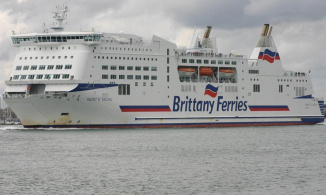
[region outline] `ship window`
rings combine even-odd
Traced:
[[[62,69],[63,67],[63,65],[56,65],[56,69]]]
[[[151,67],[151,71],[157,71],[157,67]]]
[[[133,75],[127,75],[127,79],[130,80],[134,79],[133,78]]]
[[[167,66],[167,73],[169,73],[169,66]]]
[[[253,92],[260,92],[260,85],[258,84],[254,84],[253,87]]]
[[[37,74],[36,79],[42,79],[43,77],[43,75],[38,75]]]
[[[116,70],[116,66],[115,65],[111,65],[110,69],[112,70]]]
[[[20,60],[22,60],[22,57],[20,57]]]
[[[118,87],[118,95],[130,95],[130,84],[119,84]]]
[[[112,79],[116,79],[116,75],[111,75],[110,78]]]
[[[69,57],[72,59],[73,59],[73,56]]]
[[[60,74],[54,74],[53,77],[53,79],[59,79],[60,78]]]
[[[39,68],[39,70],[45,70],[46,66],[44,65],[40,65]]]
[[[169,49],[167,49],[167,55],[169,55]]]
[[[182,63],[187,63],[187,59],[182,59]]]
[[[108,79],[108,75],[102,75],[102,79]]]
[[[136,75],[135,78],[137,80],[141,80],[141,75]]]
[[[279,85],[279,92],[282,93],[283,91],[283,85]]]
[[[46,74],[44,78],[45,79],[50,79],[51,77],[51,75],[47,74]]]
[[[46,59],[49,59],[49,56],[47,56]]]
[[[204,64],[209,64],[209,60],[204,60]]]
[[[143,82],[143,86],[146,86],[146,82]]]
[[[119,70],[125,70],[125,66],[119,66]]]
[[[151,78],[151,80],[157,80],[157,76],[156,75],[152,75]]]
[[[238,63],[236,61],[232,61],[232,65],[236,65]]]
[[[216,60],[211,60],[211,64],[216,64]]]
[[[13,80],[18,80],[19,76],[20,75],[14,75]]]
[[[47,68],[48,70],[52,70],[54,67],[54,65],[48,65]]]
[[[71,69],[72,67],[72,65],[65,65],[65,69]]]
[[[31,70],[37,70],[37,65],[33,65],[32,67],[31,65]]]
[[[16,70],[21,70],[22,68],[22,66],[18,66],[17,65]]]
[[[149,67],[148,66],[144,66],[143,69],[145,71],[149,71]]]
[[[127,70],[133,70],[133,66],[127,66]]]
[[[27,60],[27,57],[25,57],[25,60]]]
[[[196,62],[196,63],[201,64],[202,62],[202,60],[201,59],[197,59]]]
[[[135,82],[135,86],[138,86],[138,82]]]
[[[218,64],[223,64],[223,60],[218,60]]]
[[[141,67],[140,66],[136,66],[135,69],[136,71],[140,71],[141,69]]]
[[[34,79],[35,75],[30,75],[29,74],[28,79]]]
[[[169,64],[169,58],[167,58],[167,64]]]
[[[167,82],[169,82],[170,78],[169,80],[169,75],[167,75]]]
[[[259,70],[249,70],[249,74],[259,74]]]
[[[69,79],[69,74],[63,74],[62,77],[64,79]]]
[[[145,80],[149,80],[149,76],[148,75],[144,75],[143,78]]]
[[[189,63],[194,63],[194,59],[189,59]]]
[[[119,79],[125,79],[125,75],[119,75]]]
[[[52,56],[52,59],[55,59],[55,56]]]
[[[21,75],[21,80],[22,80],[26,79],[26,75]]]
[[[108,70],[108,65],[102,65],[102,70]]]
[[[230,61],[229,60],[225,60],[225,64],[228,65],[230,64]]]

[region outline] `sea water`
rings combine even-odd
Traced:
[[[0,126],[0,194],[326,194],[326,124],[302,126],[268,127],[172,129],[74,129],[70,130],[56,129],[24,129],[20,126]]]

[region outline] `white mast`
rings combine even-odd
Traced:
[[[50,28],[57,32],[63,31],[64,30],[63,21],[63,20],[67,19],[67,14],[65,13],[69,11],[67,6],[61,6],[63,7],[57,6],[57,11],[51,13],[55,13],[54,14],[53,18],[56,20],[55,24]]]

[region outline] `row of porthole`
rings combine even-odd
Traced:
[[[29,58],[27,57],[23,57],[25,58],[21,57],[20,56],[19,60],[24,60],[22,59],[26,60]],[[50,56],[46,56],[45,60],[46,59],[50,59]],[[68,59],[68,56],[64,56],[64,59]],[[38,58],[38,57],[37,55],[34,59],[37,60]],[[44,56],[41,56],[40,59],[44,59]],[[56,56],[52,56],[52,59],[55,59]],[[57,56],[58,59],[61,59],[61,56]],[[73,59],[74,56],[70,56],[70,59]],[[30,60],[32,60],[33,58],[34,57],[29,57]]]

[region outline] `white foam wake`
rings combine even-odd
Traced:
[[[0,131],[15,130],[20,130],[24,129],[23,125],[0,125]]]

